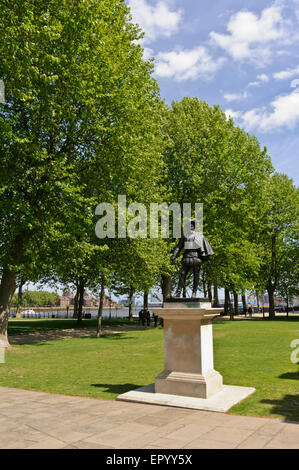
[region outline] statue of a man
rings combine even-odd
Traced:
[[[182,269],[180,275],[177,291],[174,297],[180,297],[182,289],[184,288],[188,272],[193,268],[193,285],[192,298],[196,298],[199,281],[199,276],[201,264],[204,262],[209,262],[210,257],[214,255],[213,250],[204,235],[200,232],[195,232],[195,219],[191,219],[190,224],[190,229],[187,234],[182,236],[171,257],[172,263],[178,257],[182,249],[185,248],[182,260]]]

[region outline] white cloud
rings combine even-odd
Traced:
[[[246,88],[259,86],[263,83],[265,83],[269,81],[269,77],[265,74],[261,74],[257,76],[257,80],[249,83]]]
[[[260,131],[270,132],[283,127],[294,128],[299,122],[299,94],[296,90],[288,94],[277,96],[270,104],[270,111],[266,107],[256,108],[248,111],[242,114],[240,112],[238,117],[242,120],[244,127],[248,130],[256,129]]]
[[[145,33],[144,43],[149,43],[156,40],[159,37],[168,37],[177,32],[183,15],[182,10],[173,11],[169,8],[167,0],[161,0],[156,5],[152,5],[146,0],[129,0],[128,4],[129,4],[134,22],[138,23],[139,25]]]
[[[289,79],[295,77],[297,74],[299,79],[299,66],[294,68],[289,68],[273,74],[274,78],[280,80]]]
[[[177,81],[189,80],[194,80],[198,78],[211,79],[217,70],[221,67],[225,60],[222,58],[215,59],[210,56],[206,48],[202,46],[199,46],[192,49],[189,49],[165,52],[161,52],[158,54],[156,67],[155,71],[158,76],[163,77],[173,78]]]
[[[228,34],[222,34],[214,32],[209,33],[212,41],[222,48],[236,60],[251,60],[262,66],[268,62],[271,54],[271,43],[286,38],[285,22],[282,17],[281,8],[274,5],[262,11],[260,17],[249,11],[241,11],[231,16],[227,26]]]
[[[143,58],[145,60],[147,60],[153,57],[154,53],[153,49],[146,47],[144,47]]]
[[[258,77],[256,78],[262,82],[267,82],[269,81],[269,77],[265,74],[261,74],[257,76]]]
[[[230,117],[234,119],[238,119],[240,117],[241,113],[238,111],[233,111],[232,109],[228,109],[224,111],[228,120]]]
[[[226,101],[230,102],[234,101],[238,101],[246,99],[249,95],[246,91],[242,93],[228,93],[224,94],[224,97]]]

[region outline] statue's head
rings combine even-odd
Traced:
[[[193,218],[194,219],[189,219],[185,222],[184,229],[184,235],[186,235],[190,233],[191,232],[195,232],[196,230],[196,229],[200,232],[202,232],[201,228],[198,223],[197,219]]]
[[[195,230],[196,223],[196,219],[191,219],[190,222],[190,226],[191,230]]]

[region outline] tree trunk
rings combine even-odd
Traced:
[[[133,304],[133,300],[134,290],[132,286],[130,286],[129,299],[129,320],[132,321],[133,319],[133,312],[132,308]]]
[[[228,289],[225,289],[225,294],[224,311],[224,315],[227,316],[230,314],[229,310],[230,298],[230,294]]]
[[[213,306],[214,308],[218,308],[220,306],[218,294],[218,287],[217,285],[213,285]]]
[[[287,318],[289,315],[289,297],[287,294],[286,299],[286,308]]]
[[[103,280],[102,281],[101,283],[100,298],[98,311],[97,320],[97,331],[96,336],[99,337],[101,336],[101,327],[103,308],[103,302],[104,298],[105,284]]]
[[[163,298],[163,302],[166,302],[166,299],[170,297],[171,297],[171,276],[162,275],[161,278],[161,286]]]
[[[257,306],[258,312],[260,311],[260,304],[259,291],[256,291]]]
[[[9,316],[9,310],[11,299],[15,291],[16,287],[16,273],[8,268],[8,267],[4,265],[0,287],[0,341],[2,341],[3,347],[9,347],[9,343],[7,333],[8,324]]]
[[[275,313],[274,296],[274,290],[272,286],[268,286],[267,291],[268,291],[269,301],[269,318],[274,319],[275,317]]]
[[[204,271],[203,270],[202,276],[203,290],[205,299],[207,296],[207,291],[206,284],[206,280]]]
[[[210,283],[208,283],[207,286],[208,297],[211,304],[212,304],[213,299],[212,298],[212,288]]]
[[[230,293],[229,294],[229,312],[230,320],[234,320],[234,312],[233,305],[232,305]]]
[[[238,295],[233,289],[234,305],[234,315],[238,315],[239,314],[238,299]]]
[[[84,293],[84,282],[82,281],[80,281],[79,286],[79,294],[78,309],[77,324],[80,325],[82,320],[82,312]]]
[[[186,298],[187,294],[186,286],[184,284],[183,291],[183,298]]]
[[[21,314],[22,302],[23,293],[22,288],[26,281],[21,278],[18,288],[18,296],[17,305],[16,314],[16,318],[21,318]]]
[[[148,293],[146,292],[144,292],[144,299],[143,308],[144,310],[148,310]]]
[[[79,285],[80,284],[76,283],[76,293],[74,297],[74,303],[73,318],[78,318],[78,313],[79,303],[78,305],[79,297]]]
[[[247,308],[246,297],[246,296],[244,292],[242,294],[242,298],[243,310],[245,314],[246,317]]]

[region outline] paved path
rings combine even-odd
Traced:
[[[170,449],[221,448],[288,448],[299,449],[299,423],[288,423],[278,419],[257,418],[157,406],[50,394],[10,388],[0,388],[0,448],[55,449],[59,448],[88,449],[121,449],[125,448]]]

